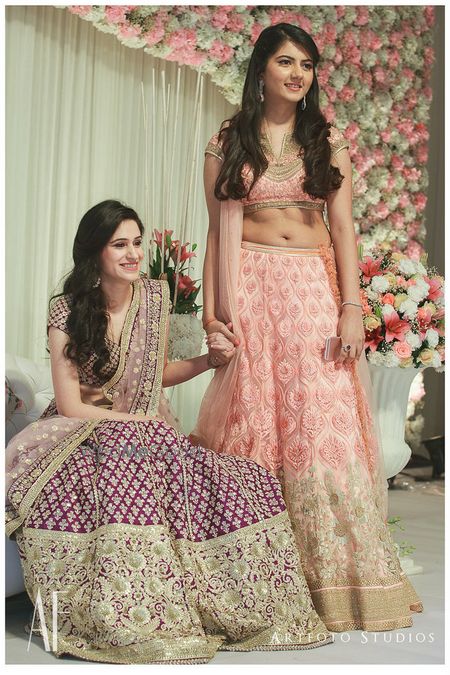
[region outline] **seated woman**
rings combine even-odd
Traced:
[[[166,348],[170,299],[167,282],[140,277],[143,226],[135,211],[111,199],[91,208],[80,221],[73,248],[74,268],[64,282],[64,291],[51,305],[48,323],[50,353],[55,399],[40,419],[17,435],[7,447],[7,534],[16,536],[23,564],[26,588],[33,602],[40,593],[47,630],[57,655],[68,654],[91,660],[118,663],[184,663],[209,661],[217,650],[298,649],[324,645],[332,640],[313,607],[301,567],[278,481],[263,468],[246,459],[218,454],[193,445],[161,417],[161,388],[185,381],[210,368],[209,355],[167,364]],[[225,338],[209,336],[220,364],[234,357]],[[57,632],[52,634],[52,602],[57,592]]]

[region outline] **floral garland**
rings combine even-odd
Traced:
[[[340,129],[349,141],[354,170],[354,218],[366,251],[376,245],[387,249],[401,250],[417,261],[422,253],[425,234],[424,211],[426,205],[428,138],[427,124],[431,97],[430,77],[434,54],[432,46],[433,6],[220,6],[59,6],[91,22],[101,31],[113,33],[126,47],[141,48],[155,56],[199,69],[208,74],[232,104],[239,102],[247,65],[254,43],[264,27],[284,21],[296,24],[312,34],[322,55],[318,76],[321,89],[321,106],[327,119]]]

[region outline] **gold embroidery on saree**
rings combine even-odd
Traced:
[[[105,525],[88,534],[49,531],[24,528],[17,538],[23,557],[27,591],[33,599],[39,586],[49,626],[51,623],[51,592],[60,588],[58,637],[61,651],[85,656],[90,659],[117,662],[169,661],[187,657],[186,650],[196,644],[197,650],[190,650],[191,657],[210,658],[220,645],[225,649],[267,649],[310,648],[332,640],[312,606],[298,561],[286,511],[268,520],[209,541],[174,540],[164,526],[132,526],[124,524]]]

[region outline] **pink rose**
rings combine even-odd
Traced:
[[[163,40],[165,33],[165,29],[161,26],[153,26],[149,31],[145,33],[145,40],[147,45],[151,46]]]
[[[399,170],[401,171],[404,167],[404,162],[402,158],[399,155],[393,154],[391,158],[391,162],[392,166],[395,170]]]
[[[356,122],[352,121],[347,126],[344,133],[345,138],[350,141],[354,141],[359,136],[360,132],[360,128]]]
[[[109,23],[123,23],[126,19],[125,15],[128,10],[128,7],[122,6],[107,6],[105,10],[105,15]]]
[[[250,40],[251,44],[255,44],[260,34],[264,28],[263,24],[254,23],[251,29],[251,36]]]
[[[415,146],[415,152],[417,160],[420,164],[426,164],[428,160],[428,145],[425,143],[420,143]]]
[[[348,102],[354,99],[355,94],[355,90],[350,87],[346,84],[342,89],[340,93],[340,97],[344,102]]]
[[[356,6],[357,14],[357,18],[356,18],[354,23],[359,26],[361,26],[366,25],[369,21],[369,14],[368,7],[364,6],[358,6],[357,8]]]
[[[313,32],[312,31],[312,26],[311,22],[309,18],[303,15],[297,15],[297,25],[304,30],[309,33]]]
[[[214,40],[209,50],[209,54],[214,58],[218,59],[220,63],[224,63],[230,60],[234,54],[234,50],[229,46],[219,40]]]
[[[141,35],[141,28],[138,26],[128,24],[128,25],[125,24],[120,27],[118,34],[120,37],[125,39],[130,38],[137,37]]]
[[[381,299],[383,304],[387,304],[394,305],[395,300],[395,296],[391,293],[387,293],[383,295]]]
[[[241,32],[244,28],[244,21],[240,15],[236,13],[232,13],[228,20],[228,27],[227,25],[228,30],[235,32]]]
[[[410,238],[414,238],[418,235],[421,225],[422,224],[418,221],[413,221],[407,224],[407,233]]]
[[[380,219],[384,220],[388,217],[390,212],[388,206],[382,201],[381,201],[375,206],[375,211],[377,215]]]
[[[412,348],[407,342],[403,342],[395,341],[393,347],[395,353],[400,359],[404,359],[410,357],[412,353]]]
[[[391,130],[387,129],[381,132],[380,135],[381,138],[384,143],[389,143],[391,136]]]
[[[395,229],[400,230],[404,229],[404,218],[400,213],[396,212],[391,215],[391,219],[395,228]]]
[[[399,205],[402,209],[403,208],[407,207],[410,203],[410,195],[406,192],[404,191],[400,193],[399,200]]]
[[[215,28],[219,29],[223,29],[227,26],[228,22],[228,12],[221,7],[212,13],[211,21],[211,25]]]
[[[419,212],[424,210],[426,206],[427,200],[426,194],[418,192],[420,193],[416,193],[413,197],[413,202],[416,208]]]
[[[92,11],[92,6],[69,6],[68,8],[69,12],[82,17],[88,14]]]
[[[410,240],[408,244],[405,252],[407,256],[416,261],[419,261],[421,256],[425,252],[423,246],[416,241]]]

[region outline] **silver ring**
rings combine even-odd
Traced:
[[[352,345],[348,344],[344,346],[343,349],[345,352],[349,352],[351,350],[351,346]]]

